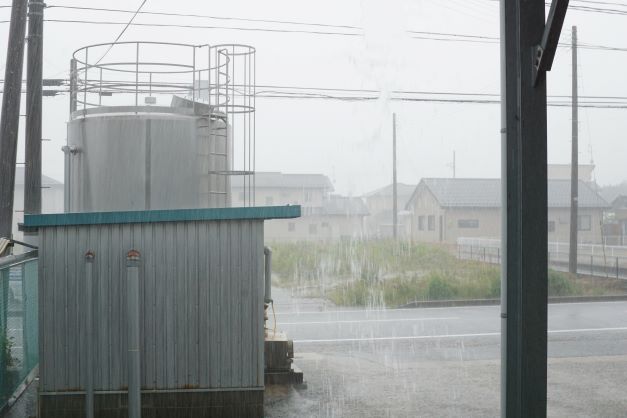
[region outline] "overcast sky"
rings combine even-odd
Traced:
[[[499,44],[456,42],[411,39],[408,30],[499,36],[498,2],[487,0],[389,0],[385,2],[370,0],[320,0],[316,2],[231,0],[221,2],[148,0],[144,10],[207,14],[217,16],[298,21],[365,27],[365,36],[358,37],[231,30],[130,27],[122,40],[178,41],[197,44],[242,43],[257,47],[257,83],[271,85],[383,90],[379,101],[357,101],[258,99],[257,104],[257,170],[328,174],[339,193],[358,195],[391,182],[391,141],[392,111],[398,114],[399,182],[416,183],[423,177],[452,176],[451,161],[455,150],[458,177],[498,177],[500,173],[500,105],[425,103],[389,101],[387,91],[404,90],[488,93],[499,93]],[[603,185],[626,180],[625,157],[627,153],[627,109],[581,109],[580,114],[580,162],[595,161],[597,181]],[[45,78],[67,78],[71,53],[84,45],[113,41],[123,27],[119,26],[47,22],[45,28]],[[626,96],[627,52],[580,50],[580,95]],[[627,47],[627,16],[569,11],[561,41],[570,43],[572,25],[578,25],[580,43]],[[63,155],[60,149],[65,144],[69,97],[44,98],[44,137],[53,139],[44,145],[44,173],[58,179],[63,179]],[[568,163],[570,156],[570,108],[549,108],[549,162]],[[560,47],[549,80],[549,95],[570,95],[570,49]],[[159,22],[206,25],[295,29],[287,25],[139,15],[135,22]],[[50,8],[45,12],[48,19],[128,20],[129,15]],[[139,6],[140,0],[79,1],[49,0],[48,5],[72,5],[129,9]],[[6,44],[8,24],[0,24],[1,41]],[[0,20],[7,20],[11,9],[0,9]],[[4,74],[5,50],[0,55],[0,67]]]

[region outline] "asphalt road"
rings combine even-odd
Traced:
[[[434,416],[486,417],[499,415],[500,387],[500,310],[499,306],[381,310],[339,309],[326,306],[323,301],[291,299],[283,292],[275,293],[278,328],[295,340],[296,365],[304,371],[308,389],[269,388],[266,397],[266,416],[271,417],[404,417]],[[627,302],[555,304],[549,306],[549,415],[556,417],[627,417]]]

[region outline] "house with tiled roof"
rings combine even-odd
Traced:
[[[366,220],[367,233],[370,238],[384,238],[393,236],[393,185],[390,184],[386,186],[367,193],[362,196],[370,214]],[[400,237],[406,237],[409,233],[409,224],[407,221],[407,217],[403,209],[417,186],[415,184],[411,185],[402,183],[397,183],[397,205],[399,211],[398,222],[398,233]]]
[[[425,178],[418,184],[406,205],[405,209],[411,213],[411,236],[413,240],[428,242],[456,243],[458,238],[501,238],[501,179],[451,178]],[[603,212],[611,207],[587,182],[579,181],[579,188],[578,237],[580,243],[602,243],[602,228]],[[548,183],[548,237],[550,241],[568,242],[570,231],[570,180],[550,179]]]
[[[64,188],[63,183],[42,174],[41,186],[42,184],[42,213],[59,213],[64,211]],[[18,229],[18,224],[23,222],[25,172],[24,167],[17,167],[15,175],[14,207],[13,222],[13,238],[19,240],[23,239],[23,234]]]
[[[302,216],[297,219],[276,220],[265,224],[264,231],[266,241],[305,241],[349,238],[362,238],[365,234],[365,219],[369,214],[368,209],[361,199],[333,194],[334,188],[329,178],[322,174],[299,174],[275,172],[256,172],[254,180],[246,179],[247,182],[253,181],[255,191],[254,206],[298,205],[302,206]],[[246,193],[244,178],[235,177],[232,181],[232,206],[246,206],[251,198]]]

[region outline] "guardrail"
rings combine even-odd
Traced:
[[[0,258],[0,413],[10,407],[25,386],[25,382],[33,376],[38,363],[38,254],[36,250],[24,254],[8,256]]]

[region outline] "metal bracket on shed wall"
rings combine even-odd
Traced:
[[[543,76],[546,72],[551,70],[553,62],[558,45],[569,2],[569,0],[553,0],[551,6],[542,38],[541,44],[534,47],[533,54],[533,86],[537,85],[539,77]]]

